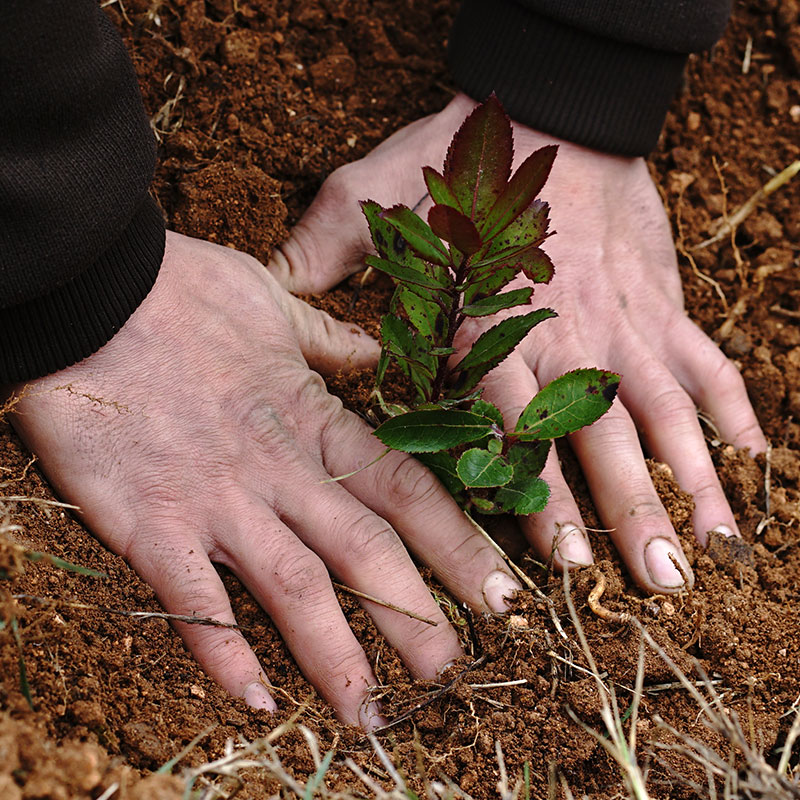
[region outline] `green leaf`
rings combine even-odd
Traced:
[[[503,511],[516,514],[527,514],[539,512],[545,507],[549,496],[549,489],[546,483],[538,477],[544,467],[551,445],[549,441],[535,441],[515,444],[509,449],[507,457],[514,470],[513,479],[497,492],[495,500]]]
[[[397,263],[421,273],[426,273],[426,265],[409,247],[407,242],[397,230],[385,220],[381,216],[385,209],[375,201],[368,200],[360,203],[361,208],[367,220],[369,226],[371,237],[377,253],[382,258]]]
[[[558,149],[558,145],[548,145],[536,151],[527,157],[515,173],[492,208],[481,227],[481,232],[486,238],[490,238],[506,228],[529,207],[546,182]]]
[[[557,316],[551,309],[540,309],[523,315],[509,317],[486,331],[476,340],[470,351],[454,368],[455,373],[461,372],[451,390],[450,396],[463,393],[473,388],[484,375],[504,360],[522,340],[532,328],[544,320]]]
[[[437,204],[432,207],[428,214],[428,222],[435,234],[452,245],[466,255],[470,255],[478,250],[483,243],[474,223],[460,211],[443,204]]]
[[[445,451],[441,451],[430,453],[417,453],[416,458],[433,472],[452,496],[457,497],[460,493],[464,491],[465,487],[458,475],[456,469],[456,459],[451,455]]]
[[[523,411],[516,425],[515,434],[523,441],[534,439],[553,439],[575,431],[595,421],[609,409],[616,395],[621,378],[614,373],[592,368],[571,371],[554,380],[542,388]]]
[[[487,514],[497,513],[497,509],[494,503],[489,499],[474,495],[470,495],[469,498],[472,503],[480,513]]]
[[[501,486],[509,482],[513,475],[513,468],[502,455],[496,454],[482,448],[472,448],[462,454],[457,463],[457,474],[467,488],[487,488]]]
[[[479,269],[484,265],[503,262],[511,259],[513,255],[525,248],[539,245],[546,238],[549,225],[549,207],[546,203],[539,201],[534,201],[517,219],[491,239],[486,251],[473,265],[473,269]]]
[[[518,306],[529,303],[533,292],[531,286],[515,290],[487,297],[461,308],[460,311],[463,315],[474,317],[494,314],[501,310]]]
[[[381,321],[381,339],[384,352],[395,359],[405,374],[409,376],[419,393],[420,397],[427,399],[430,395],[432,381],[436,371],[437,361],[429,354],[431,343],[417,332],[411,330],[407,322],[391,314],[386,314]]]
[[[455,195],[447,184],[443,176],[431,167],[427,166],[423,168],[423,174],[425,182],[432,199],[435,204],[442,204],[456,209],[460,209],[459,202]]]
[[[519,515],[526,515],[541,512],[546,506],[551,492],[546,482],[540,478],[536,477],[528,480],[512,481],[506,486],[499,488],[495,496],[495,501],[503,512]]]
[[[398,204],[381,212],[381,218],[397,230],[416,254],[425,260],[446,267],[450,265],[450,260],[448,252],[444,244],[434,233],[428,224],[406,206]]]
[[[504,420],[501,411],[493,404],[482,399],[478,399],[473,404],[470,410],[474,413],[490,418],[495,422],[500,431],[504,430]]]
[[[517,267],[521,269],[525,276],[534,283],[547,283],[552,279],[554,272],[554,266],[548,255],[538,247],[535,247],[524,250],[520,255],[520,259],[517,263]]]
[[[373,432],[386,446],[409,453],[436,452],[472,442],[492,432],[492,420],[467,411],[455,410],[415,411],[387,420]]]
[[[464,293],[464,301],[467,305],[471,305],[478,299],[493,295],[498,292],[515,278],[519,272],[516,268],[500,264],[491,267],[471,276]]]
[[[66,560],[48,553],[30,550],[26,550],[23,555],[27,560],[33,563],[43,560],[61,569],[73,572],[81,575],[95,577],[109,577],[106,573],[90,568],[75,564]]]
[[[442,313],[439,305],[427,296],[425,290],[417,291],[409,286],[399,285],[396,291],[398,299],[412,324],[419,332],[433,343],[444,340],[447,332],[447,321]]]
[[[458,200],[462,211],[474,221],[482,220],[490,211],[504,192],[510,173],[513,155],[513,138],[510,120],[496,97],[492,95],[469,115],[455,134],[448,150],[444,166],[444,178]]]
[[[426,273],[420,272],[415,269],[372,255],[365,256],[365,263],[377,270],[389,275],[399,281],[432,289],[439,289],[446,288],[447,284],[442,281],[432,277]]]

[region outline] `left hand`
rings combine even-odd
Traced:
[[[519,160],[544,144],[559,143],[560,151],[542,196],[551,204],[552,229],[559,231],[545,245],[557,268],[551,285],[536,287],[535,305],[553,307],[560,316],[537,327],[516,352],[486,377],[484,397],[498,404],[510,426],[538,388],[571,368],[597,366],[624,374],[618,401],[600,421],[570,437],[600,517],[637,583],[651,592],[675,592],[685,583],[669,556],[677,558],[690,582],[692,574],[671,524],[651,482],[638,436],[641,431],[650,455],[670,465],[680,486],[695,497],[694,524],[696,539],[704,545],[711,529],[733,536],[738,528],[714,470],[697,417],[696,404],[712,416],[725,440],[760,453],[767,446],[737,369],[685,314],[677,261],[665,212],[643,159],[607,156],[515,124],[515,149]],[[291,291],[321,291],[363,267],[363,255],[373,249],[356,200],[371,198],[387,206],[400,201],[412,207],[426,194],[420,168],[427,164],[440,168],[451,136],[475,103],[461,94],[444,111],[402,129],[362,160],[341,168],[330,177],[273,262],[273,274]],[[543,559],[552,556],[557,566],[591,564],[592,557],[581,516],[553,453],[542,476],[551,487],[551,498],[545,511],[520,521],[529,539]]]

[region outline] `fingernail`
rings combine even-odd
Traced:
[[[490,573],[484,581],[482,588],[484,600],[489,608],[494,612],[501,613],[508,611],[510,607],[508,600],[513,599],[517,591],[521,591],[522,587],[516,580],[506,573],[498,570]]]
[[[358,714],[359,724],[362,729],[369,732],[388,724],[388,720],[382,716],[380,704],[376,701],[372,701],[367,704],[363,704],[359,709]]]
[[[557,545],[556,549],[562,561],[575,566],[587,566],[593,564],[593,557],[584,533],[578,526],[571,524],[556,525]]]
[[[715,532],[729,538],[737,535],[730,527],[724,524],[721,524],[714,527],[709,533],[713,533]]]
[[[261,681],[255,681],[247,686],[244,690],[242,696],[246,703],[251,707],[255,709],[273,712],[278,710],[277,704],[265,687]]]
[[[690,576],[690,570],[678,548],[668,539],[661,537],[655,537],[647,543],[644,555],[646,566],[651,579],[654,583],[665,589],[674,589],[684,586],[684,579],[669,556],[673,556],[682,567],[686,575]]]

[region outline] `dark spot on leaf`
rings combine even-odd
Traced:
[[[386,239],[382,232],[376,230],[375,235],[375,240],[378,247],[382,249],[385,249],[387,245]]]
[[[605,387],[608,383],[608,375],[602,372],[598,379],[601,386]]]
[[[404,254],[407,248],[407,243],[405,239],[401,236],[399,232],[395,232],[394,241],[393,243],[395,252],[400,255]]]
[[[549,410],[545,409],[544,409],[539,412],[539,417],[542,421],[543,420],[549,416]]]
[[[599,391],[598,387],[592,384],[591,384],[586,387],[585,393],[588,395],[595,395],[599,393]]]
[[[619,383],[613,383],[608,385],[603,389],[602,393],[607,402],[611,403],[615,399],[617,392],[618,387]]]

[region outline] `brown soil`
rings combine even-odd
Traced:
[[[132,50],[148,109],[162,131],[156,191],[173,228],[236,247],[265,260],[334,167],[362,156],[400,126],[442,107],[451,94],[442,55],[455,1],[281,0],[123,0],[106,6]],[[348,755],[379,782],[386,773],[360,732],[340,726],[299,672],[269,620],[231,575],[224,575],[239,620],[278,687],[281,712],[273,719],[230,698],[202,673],[167,623],[68,607],[68,598],[110,609],[159,610],[151,590],[63,510],[43,503],[5,503],[17,542],[108,573],[103,579],[75,575],[42,562],[24,565],[7,545],[0,554],[3,617],[17,619],[34,708],[29,709],[20,688],[19,651],[7,626],[0,634],[0,795],[4,798],[96,798],[116,781],[122,787],[114,797],[180,797],[180,781],[152,772],[209,729],[180,765],[199,765],[222,755],[226,739],[256,739],[295,711],[335,756],[326,780],[329,789],[356,785],[342,761]],[[653,477],[693,562],[697,583],[691,596],[646,598],[633,587],[606,539],[597,532],[591,542],[609,586],[602,602],[643,619],[656,639],[690,675],[695,656],[753,739],[773,763],[793,717],[784,715],[800,697],[800,400],[800,177],[764,202],[730,241],[695,253],[697,273],[684,257],[682,265],[689,314],[740,364],[765,432],[774,444],[770,464],[710,439],[710,446],[748,546],[733,550],[716,541],[706,554],[691,546],[690,503],[662,466],[653,464]],[[619,770],[596,742],[567,717],[566,703],[589,725],[600,725],[598,693],[575,644],[561,642],[541,598],[522,596],[515,617],[475,619],[482,664],[383,739],[419,792],[416,739],[428,777],[449,776],[475,798],[496,797],[498,740],[513,777],[529,762],[532,797],[547,796],[549,766],[554,763],[577,794],[610,798],[620,790]],[[684,91],[673,107],[651,165],[677,232],[689,246],[706,237],[713,219],[742,202],[780,168],[800,157],[800,14],[796,0],[739,1],[730,29],[712,54],[692,58]],[[635,628],[599,619],[585,604],[596,574],[588,570],[573,577],[574,600],[601,671],[621,688],[635,681],[638,638]],[[341,603],[369,654],[379,654],[386,713],[391,717],[411,707],[432,687],[413,682],[356,602],[344,596]],[[699,723],[698,708],[682,689],[645,691],[638,729],[644,754],[649,740],[667,740],[653,720],[658,715],[689,735],[727,749]],[[0,444],[0,494],[52,499],[53,495],[10,430],[3,428]],[[303,779],[315,770],[308,750],[297,732],[283,736],[280,753],[288,770]],[[654,797],[696,796],[660,764],[652,763],[648,782]],[[522,563],[544,590],[569,630],[561,583],[522,558]],[[278,786],[257,769],[246,774],[242,798],[268,797]],[[671,682],[675,678],[657,657],[647,655],[645,687]],[[374,319],[385,292],[370,288],[355,307],[359,319]],[[571,479],[589,525],[595,515],[574,466]],[[353,290],[344,285],[327,302],[347,314]],[[334,387],[356,405],[362,383]],[[684,760],[669,758],[674,770],[704,781]],[[750,70],[741,74],[747,40],[753,40]],[[6,590],[52,599],[11,601]],[[525,680],[517,685],[480,689],[468,685]],[[617,688],[623,710],[631,702],[628,690]]]

